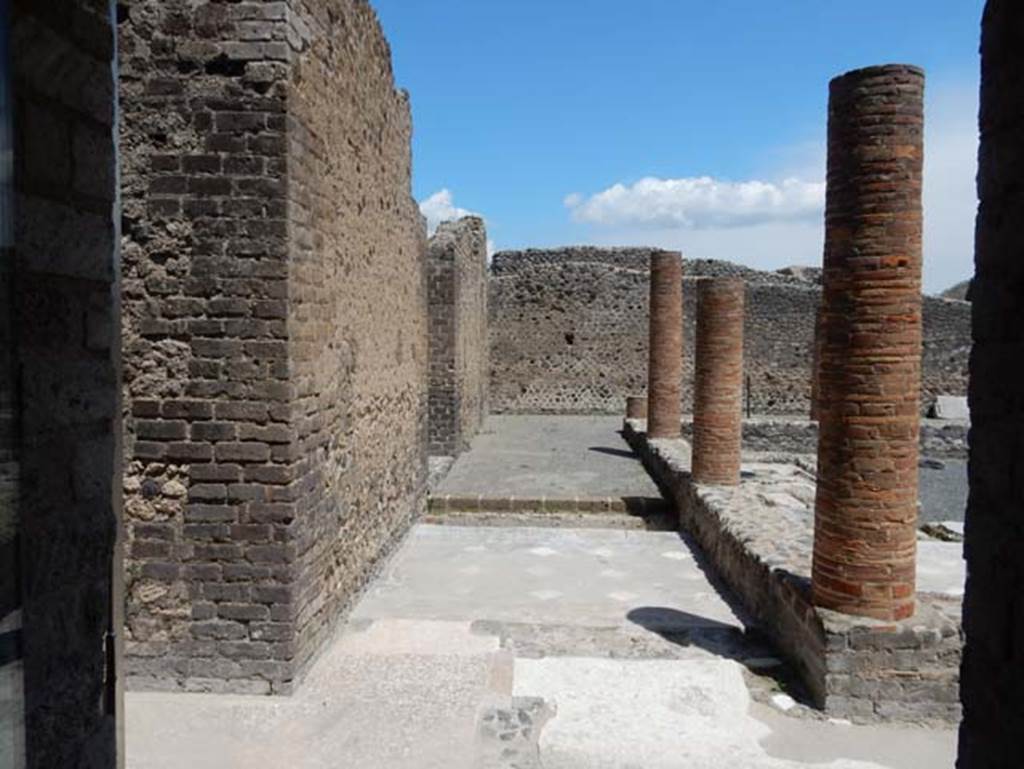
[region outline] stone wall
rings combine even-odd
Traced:
[[[583,247],[546,251],[500,252],[493,259],[490,302],[492,411],[514,413],[621,413],[627,394],[642,394],[646,389],[649,249],[606,249]],[[817,269],[761,272],[722,261],[684,260],[684,412],[691,411],[696,276],[734,275],[746,280],[745,379],[752,414],[808,414],[814,321],[821,294]],[[930,406],[936,393],[964,394],[966,390],[970,307],[969,303],[924,296],[923,408]]]
[[[1024,458],[1024,400],[1020,397],[1024,370],[1024,284],[1020,254],[1024,244],[1024,233],[1018,225],[1024,209],[1019,186],[1024,170],[1022,146],[1024,83],[1019,76],[1024,62],[1024,6],[1011,0],[988,0],[982,26],[979,192],[975,265],[977,269],[971,287],[974,315],[970,392],[972,423],[969,469],[970,490],[966,520],[965,553],[968,574],[963,615],[966,639],[961,696],[964,709],[958,765],[962,769],[1020,766],[1024,761],[1021,727],[1024,722],[1024,644],[1020,643],[1024,620],[1024,510],[1021,505],[1021,463]]]
[[[28,767],[115,766],[118,754],[118,653],[121,597],[117,585],[120,480],[115,470],[120,459],[118,275],[116,253],[116,181],[112,4],[104,0],[73,2],[13,2],[10,32],[14,103],[14,340],[18,399],[13,401],[21,438],[17,446],[20,469],[19,507],[26,762]]]
[[[483,221],[476,217],[467,217],[455,222],[442,223],[430,241],[428,249],[430,338],[429,425],[429,450],[431,455],[454,455],[465,449],[480,427],[487,408],[490,371],[489,366],[487,314],[487,238]]]
[[[426,452],[427,311],[424,225],[411,192],[411,117],[406,93],[395,91],[389,49],[368,2],[348,0],[307,0],[293,4],[290,26],[302,35],[293,56],[289,111],[294,127],[289,134],[289,334],[298,471],[296,608],[300,665],[313,654],[368,576],[371,568],[425,506]]]
[[[136,685],[265,693],[289,689],[382,552],[423,504],[425,467],[426,310],[422,223],[410,193],[410,119],[406,97],[393,88],[389,51],[373,12],[364,0],[202,4],[145,0],[123,6],[121,15],[124,187],[126,475],[129,660]]]

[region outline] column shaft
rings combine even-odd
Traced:
[[[918,68],[896,65],[856,70],[833,80],[830,87],[823,313],[825,330],[819,370],[819,425],[818,470],[812,586],[815,604],[842,612],[888,620],[903,619],[914,614],[921,344],[921,205],[924,74]]]
[[[648,436],[652,438],[681,438],[682,330],[682,269],[681,254],[674,252],[656,252],[651,255],[650,270],[650,322],[648,408]]]
[[[742,433],[744,282],[737,278],[713,278],[698,281],[697,304],[692,477],[696,483],[724,485],[739,484]]]

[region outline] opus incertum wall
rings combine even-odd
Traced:
[[[626,396],[645,394],[648,351],[648,263],[653,249],[577,247],[557,249],[500,252],[493,257],[490,283],[491,411],[507,413],[621,413]],[[814,270],[789,274],[751,270],[729,262],[683,259],[684,307],[696,307],[696,281],[703,276],[741,276],[746,283],[744,384],[751,385],[745,395],[753,414],[793,414],[804,417],[809,413],[815,313],[821,298],[820,279]],[[922,410],[928,407],[937,393],[965,394],[970,343],[970,303],[924,296],[924,345],[922,353]],[[683,383],[693,382],[694,312],[684,313]],[[692,387],[683,386],[683,413],[692,412]]]
[[[358,0],[290,0],[286,2],[181,4],[142,0],[124,5],[120,20],[124,154],[125,398],[128,413],[125,480],[128,527],[128,655],[136,685],[265,693],[289,690],[380,557],[425,503],[427,340],[425,232],[410,190],[410,114],[406,95],[394,87],[388,46],[370,6]]]
[[[1021,397],[1024,360],[1024,279],[1021,180],[1024,176],[1024,147],[1019,139],[1024,128],[1024,82],[1020,75],[1024,62],[1024,6],[1011,0],[988,0],[982,28],[979,193],[974,281],[971,289],[975,304],[970,400],[972,416],[965,554],[968,574],[963,616],[966,640],[961,690],[963,709],[958,766],[962,769],[990,769],[1024,765],[1021,727],[1024,722],[1024,601],[1024,528],[1021,463],[1024,453],[1024,402]]]
[[[487,239],[484,221],[477,217],[465,217],[457,221],[441,223],[428,243],[428,292],[430,336],[429,347],[428,450],[433,456],[452,456],[464,450],[480,427],[487,410],[489,379],[487,321]]]

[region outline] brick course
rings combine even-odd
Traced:
[[[828,609],[886,620],[902,620],[914,614],[921,347],[921,269],[923,126],[924,73],[914,67],[896,65],[852,71],[832,81],[830,91],[823,318],[824,339],[819,362],[819,439],[813,583],[814,603]]]
[[[693,478],[696,483],[732,485],[739,483],[742,431],[744,282],[739,278],[711,278],[698,282],[694,392],[693,439]]]

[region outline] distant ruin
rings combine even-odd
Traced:
[[[490,323],[491,331],[491,410],[496,413],[620,413],[625,396],[644,393],[647,361],[647,274],[651,249],[577,247],[551,250],[506,251],[495,254],[491,269]],[[744,371],[745,403],[753,414],[805,415],[809,414],[815,314],[821,298],[820,270],[800,269],[764,272],[721,261],[685,258],[683,268],[684,292],[684,381],[692,381],[697,278],[728,275],[743,278],[746,284],[746,351]],[[926,411],[938,394],[966,394],[970,343],[970,303],[927,296],[923,297],[924,325],[922,412]],[[692,412],[692,390],[683,388],[683,413]]]

